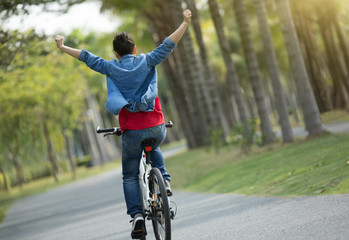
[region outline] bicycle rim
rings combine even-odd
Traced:
[[[150,186],[150,190],[153,195],[154,199],[154,203],[152,209],[152,223],[155,236],[157,240],[171,240],[171,224],[169,204],[167,194],[164,183],[161,173],[158,168],[153,168],[150,173],[150,180],[149,182]]]

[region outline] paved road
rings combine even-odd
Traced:
[[[337,122],[339,123],[325,124],[324,123],[323,128],[328,131],[332,133],[342,133],[349,132],[349,122]],[[304,137],[308,135],[307,130],[306,132],[305,127],[294,127],[293,130],[294,135],[298,137]],[[277,137],[281,137],[281,131],[277,131],[276,134]]]
[[[176,218],[173,222],[173,239],[180,240],[212,239],[216,240],[247,239],[265,239],[269,240],[294,239],[310,240],[327,239],[349,240],[349,194],[312,197],[291,198],[259,197],[250,197],[228,194],[204,194],[180,192],[176,192],[172,198],[178,205],[178,212]],[[45,193],[17,201],[9,211],[7,216],[0,228],[0,240],[96,240],[109,239],[122,240],[130,239],[130,226],[122,193],[121,172],[119,168],[102,175],[79,181],[69,185],[56,188]],[[349,122],[342,125],[327,125],[324,127],[332,132],[349,131]],[[154,239],[151,226],[148,222],[148,239]],[[303,128],[295,131],[303,132]]]
[[[315,239],[349,239],[349,195],[341,195],[295,198],[274,198],[250,197],[228,194],[203,194],[176,192],[172,199],[178,206],[178,212],[176,218],[173,222],[173,239],[177,240],[216,239],[236,239],[240,240],[247,239]],[[18,201],[9,211],[7,216],[0,228],[0,240],[92,240],[109,239],[122,240],[130,239],[130,227],[122,194],[121,173],[119,168],[105,174],[53,189],[45,193]],[[149,239],[154,239],[151,226],[148,222]]]

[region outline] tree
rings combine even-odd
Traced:
[[[193,133],[195,137],[196,147],[207,145],[209,137],[207,126],[204,120],[206,114],[211,114],[203,107],[206,105],[206,101],[201,101],[200,93],[202,83],[202,79],[197,58],[194,52],[193,43],[189,31],[191,29],[187,29],[174,51],[179,61],[177,61],[177,67],[178,71],[183,71],[183,79],[188,102],[189,104],[189,109],[192,121]],[[167,13],[171,18],[171,25],[173,29],[180,25],[183,20],[183,11],[180,0],[169,0],[165,2],[166,9],[172,9]]]
[[[348,57],[348,51],[339,26],[337,17],[338,9],[337,11],[336,1],[330,3],[329,5],[327,1],[321,1],[315,8],[316,13],[318,21],[317,21],[325,48],[326,55],[329,68],[332,78],[333,84],[333,104],[335,108],[348,108],[349,104],[349,77],[347,61]],[[336,33],[339,40],[339,44],[336,43]]]
[[[224,129],[223,133],[226,138],[229,133],[229,128],[226,117],[224,115],[220,97],[218,91],[218,83],[214,77],[212,72],[203,38],[200,24],[199,13],[196,6],[195,0],[186,0],[187,6],[192,12],[192,24],[195,34],[197,43],[199,47],[200,52],[200,57],[202,65],[204,80],[205,99],[207,99],[207,105],[209,113],[207,117],[209,118],[208,122],[211,123],[212,128],[217,130],[220,128]]]
[[[266,106],[264,89],[263,89],[259,75],[259,70],[257,58],[254,49],[248,21],[247,16],[244,0],[233,0],[235,15],[239,30],[243,48],[245,56],[245,60],[248,68],[249,77],[258,111],[258,113],[261,123],[261,127],[263,138],[264,143],[270,143],[275,140],[269,116],[268,110]]]
[[[230,55],[231,51],[228,41],[225,34],[222,20],[219,12],[219,8],[216,0],[208,0],[211,16],[214,23],[215,28],[218,38],[221,51],[227,71],[226,80],[227,87],[230,91],[234,97],[238,110],[240,121],[247,126],[248,120],[244,104],[243,105],[243,100],[240,86],[239,79],[236,72],[235,67]],[[247,127],[245,133],[244,131],[244,136],[250,140],[249,135],[249,128]]]
[[[55,141],[66,128],[74,129],[78,126],[84,102],[84,81],[79,74],[79,69],[70,61],[63,60],[62,55],[56,55],[57,51],[46,46],[53,46],[52,42],[49,43],[45,40],[32,38],[31,34],[28,34],[30,41],[23,41],[23,50],[10,53],[14,56],[6,68],[1,71],[0,80],[0,87],[1,91],[7,93],[0,96],[0,109],[2,113],[0,119],[0,123],[4,126],[9,126],[9,128],[0,129],[3,143],[6,145],[11,158],[17,172],[19,184],[23,183],[24,176],[22,176],[21,163],[27,159],[29,154],[23,151],[23,146],[28,144],[45,140],[47,149],[48,158],[52,166],[52,172],[57,182],[58,176],[59,165],[55,156],[55,152],[60,144]],[[20,34],[21,39],[26,39],[26,34]],[[22,45],[17,42],[17,46]]]
[[[259,31],[262,38],[266,60],[271,82],[272,84],[275,101],[275,105],[278,113],[279,119],[279,124],[281,127],[283,142],[293,142],[293,134],[291,125],[288,116],[288,112],[284,93],[281,84],[280,77],[279,68],[275,53],[274,46],[270,29],[268,23],[267,15],[265,6],[263,0],[252,0],[255,10],[257,17],[259,27]]]
[[[312,136],[321,134],[323,130],[319,112],[309,80],[302,55],[300,47],[293,20],[291,14],[288,0],[276,0],[280,22],[287,50],[289,56],[289,60],[293,74],[303,114],[303,117],[306,129],[308,132],[309,136]]]
[[[332,88],[326,79],[331,79],[331,75],[329,73],[328,67],[325,61],[324,55],[318,45],[317,33],[315,30],[315,16],[313,8],[315,2],[308,1],[296,4],[291,4],[292,12],[294,19],[296,29],[299,39],[304,59],[307,69],[308,74],[310,81],[319,110],[321,112],[329,111],[333,109],[333,104],[331,96]]]

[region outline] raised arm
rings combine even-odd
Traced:
[[[64,45],[64,37],[57,35],[55,38],[56,43],[58,48],[60,49],[71,56],[78,59],[83,62],[90,68],[95,71],[105,75],[108,75],[110,68],[108,62],[102,58],[94,55],[85,50],[77,49],[69,47]]]
[[[81,51],[80,49],[77,49],[69,47],[64,45],[64,37],[57,35],[55,38],[56,43],[58,48],[65,52],[66,53],[78,59],[80,55]]]
[[[191,20],[191,15],[192,17],[191,11],[187,9],[183,13],[183,21],[182,23],[168,38],[172,40],[173,42],[178,43],[182,37],[186,30]]]

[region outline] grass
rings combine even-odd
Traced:
[[[76,179],[73,179],[70,173],[63,173],[59,175],[59,182],[56,183],[52,177],[44,178],[38,180],[32,181],[23,185],[22,190],[18,187],[14,187],[8,192],[0,191],[0,223],[2,222],[6,214],[7,209],[17,200],[26,197],[46,191],[55,187],[74,182],[75,181],[100,174],[104,172],[121,166],[121,160],[116,160],[107,163],[101,166],[90,168],[78,168],[76,174]]]
[[[333,110],[333,111],[322,113],[320,116],[321,120],[323,124],[329,124],[341,122],[349,122],[349,111],[347,110]],[[299,122],[296,122],[296,121],[292,115],[289,116],[290,123],[292,127],[299,127],[304,126],[304,123],[302,117],[301,111],[299,110],[298,112]],[[278,120],[274,117],[277,117],[273,114],[269,116],[272,123],[274,131],[280,129],[280,127],[278,123]]]
[[[321,117],[322,123],[327,124],[329,124],[339,122],[349,122],[349,111],[339,110],[333,110],[335,111],[328,112],[321,114]]]
[[[330,134],[310,140],[298,140],[294,143],[285,145],[275,144],[266,148],[254,149],[253,153],[247,156],[241,155],[238,149],[234,149],[229,146],[224,148],[219,156],[204,149],[198,149],[181,154],[168,159],[166,165],[172,176],[171,185],[175,188],[188,191],[215,193],[232,193],[269,196],[292,196],[307,195],[330,194],[349,193],[349,135],[334,135]]]

